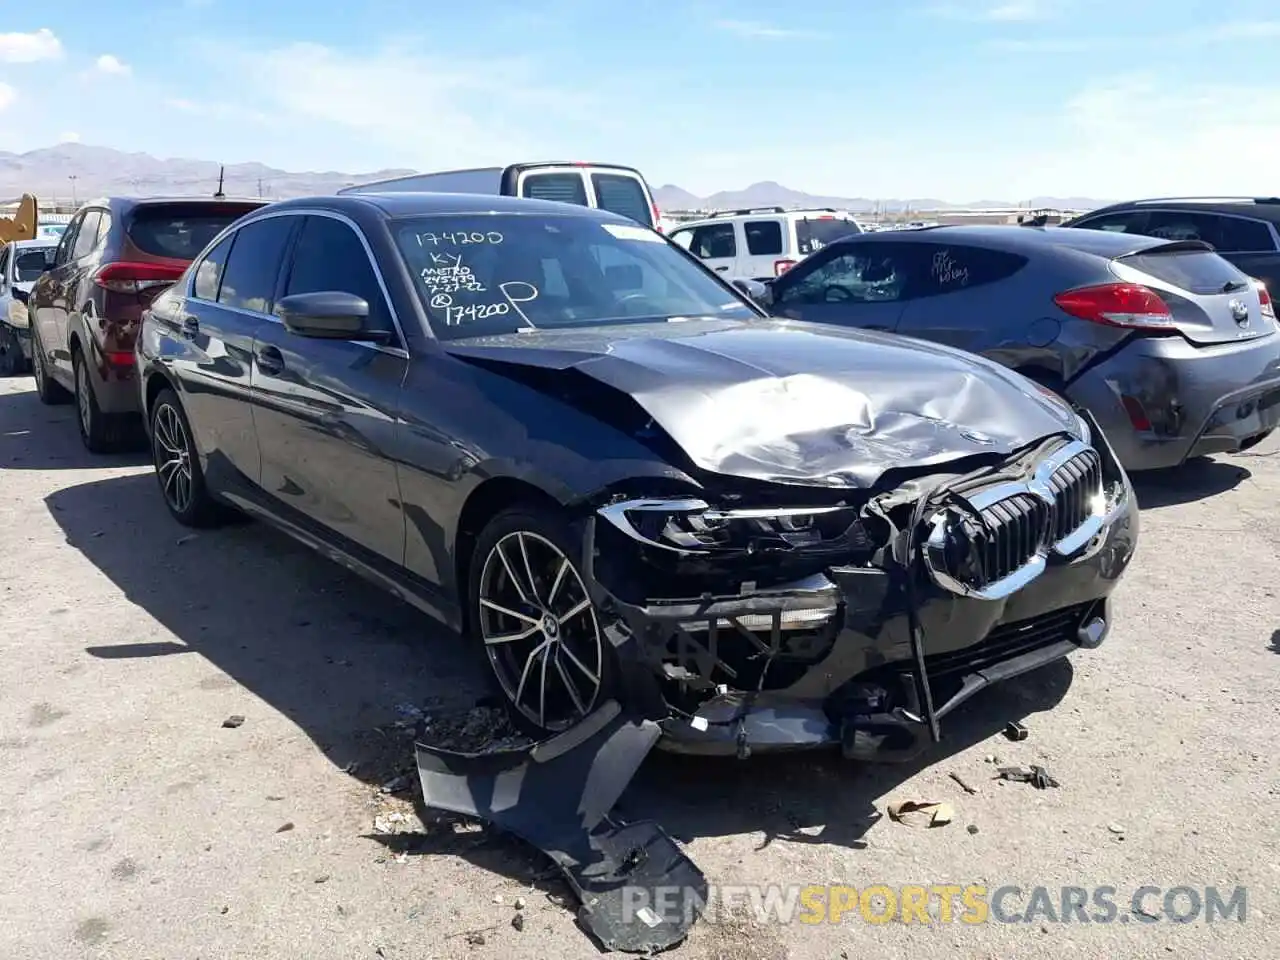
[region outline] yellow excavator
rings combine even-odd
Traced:
[[[0,217],[0,244],[21,240],[36,239],[38,227],[38,206],[36,197],[30,194],[23,194],[14,217]]]

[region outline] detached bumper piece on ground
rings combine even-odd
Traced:
[[[478,754],[462,754],[418,743],[415,752],[426,806],[485,819],[535,846],[557,864],[580,900],[579,923],[604,949],[647,954],[673,946],[686,937],[707,898],[707,880],[660,826],[648,820],[621,824],[609,814],[661,733],[658,725],[623,712],[616,701],[611,700],[570,730],[529,747]]]

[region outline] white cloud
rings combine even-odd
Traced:
[[[128,75],[132,72],[131,67],[112,54],[103,54],[98,57],[95,62],[95,66],[98,71],[105,74],[114,75]]]
[[[9,84],[0,82],[0,111],[3,111],[17,100],[18,96],[17,90]]]
[[[57,36],[49,28],[42,28],[30,33],[20,33],[16,32],[0,33],[0,62],[17,63],[32,63],[41,61],[58,59],[63,56],[63,47]]]
[[[59,135],[59,143],[79,143],[81,140],[80,134],[73,131],[67,131]]]
[[[723,19],[715,21],[714,26],[718,29],[741,37],[753,39],[787,39],[812,38],[817,35],[811,31],[782,27],[760,21]]]

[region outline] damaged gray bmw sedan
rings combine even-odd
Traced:
[[[662,235],[598,209],[496,197],[399,193],[301,199],[268,205],[228,227],[147,313],[138,342],[139,380],[162,496],[182,524],[213,524],[228,505],[273,523],[461,631],[477,649],[516,719],[537,738],[564,733],[610,701],[659,725],[671,749],[744,756],[754,751],[841,745],[849,757],[890,759],[916,753],[952,709],[981,688],[1104,641],[1113,620],[1108,598],[1132,558],[1139,528],[1131,485],[1096,427],[1016,373],[954,349],[884,334],[772,319]]]

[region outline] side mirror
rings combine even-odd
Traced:
[[[362,297],[339,291],[320,291],[289,296],[281,299],[276,305],[275,311],[289,332],[300,336],[323,339],[338,339],[371,342],[385,342],[390,336],[384,331],[368,329],[369,305]]]
[[[767,307],[772,304],[772,293],[770,287],[766,284],[756,280],[739,278],[732,281],[733,285],[742,293],[761,306]]]

